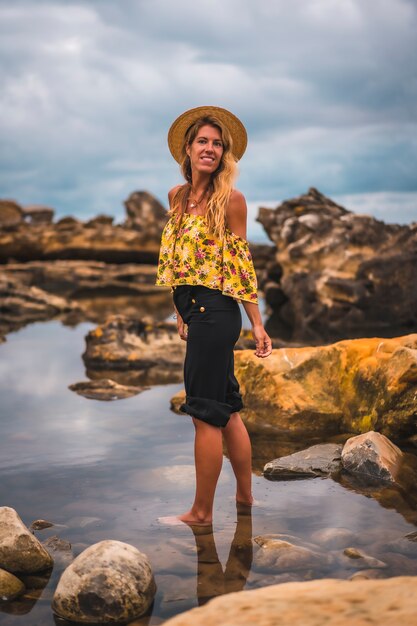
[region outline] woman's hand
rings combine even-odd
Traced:
[[[179,335],[181,339],[186,341],[187,339],[187,326],[179,314],[177,314],[177,327]]]
[[[256,348],[255,355],[260,358],[265,358],[269,356],[272,352],[272,343],[270,338],[264,329],[263,325],[256,325],[252,327],[252,334],[254,339],[256,343]]]

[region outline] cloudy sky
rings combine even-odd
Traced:
[[[417,36],[417,0],[407,0],[161,0],[21,0],[0,0],[1,50],[1,161],[0,196],[14,198],[23,205],[32,203],[52,205],[59,215],[72,214],[83,218],[104,212],[122,220],[124,213],[122,202],[133,190],[147,189],[165,203],[167,190],[181,180],[177,166],[167,150],[166,135],[170,124],[183,110],[203,104],[213,104],[229,108],[247,125],[250,146],[241,162],[238,186],[246,195],[252,213],[259,204],[276,205],[280,200],[304,193],[311,185],[337,200],[345,199],[347,208],[370,212],[389,221],[417,221]]]

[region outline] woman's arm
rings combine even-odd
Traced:
[[[256,348],[255,355],[261,358],[269,356],[272,352],[272,343],[264,328],[258,305],[252,302],[242,301],[243,306],[251,324],[251,331],[256,344]],[[226,221],[229,228],[233,233],[246,240],[247,216],[247,207],[245,199],[242,193],[233,189],[226,212]]]
[[[174,310],[177,323],[177,327],[180,338],[187,341],[187,332],[186,325],[183,320],[174,303]],[[178,190],[182,185],[177,185],[171,189],[168,193],[169,206],[171,207],[173,198]]]

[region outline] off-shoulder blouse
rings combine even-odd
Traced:
[[[209,288],[218,289],[225,295],[236,299],[258,303],[257,288],[257,280],[252,258],[247,241],[234,233],[226,226],[223,240],[209,234],[205,216],[192,214],[184,213],[180,227],[177,232],[176,216],[172,215],[167,222],[162,233],[157,272],[156,285],[169,286],[174,286],[186,284],[197,285],[203,285]]]

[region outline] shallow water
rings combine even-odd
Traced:
[[[181,513],[191,503],[194,484],[193,453],[193,429],[189,417],[170,412],[169,400],[183,385],[156,386],[132,398],[111,402],[88,400],[70,391],[67,385],[86,379],[81,355],[85,348],[84,337],[93,324],[81,324],[75,328],[64,327],[57,321],[32,325],[8,336],[6,343],[0,346],[0,504],[14,507],[27,525],[39,517],[61,525],[35,533],[42,540],[54,534],[71,542],[75,556],[88,546],[103,539],[116,539],[130,543],[146,553],[151,561],[158,588],[151,614],[134,624],[157,624],[224,591],[253,588],[285,580],[330,577],[349,578],[355,570],[353,563],[322,568],[308,567],[294,571],[269,571],[259,560],[259,548],[250,538],[267,533],[285,533],[310,542],[313,532],[330,527],[345,527],[356,534],[355,546],[388,564],[380,572],[383,577],[405,574],[417,574],[417,543],[396,541],[416,529],[415,501],[397,489],[384,490],[379,502],[330,479],[271,482],[263,478],[258,469],[271,458],[263,457],[262,437],[255,438],[254,491],[258,504],[250,516],[236,514],[233,473],[226,456],[216,497],[214,532],[194,535],[189,527],[163,527],[156,521],[159,516]],[[63,567],[58,561],[44,591],[28,593],[25,599],[0,606],[0,625],[39,626],[68,623],[53,617],[49,604]],[[312,442],[284,439],[268,434],[268,448],[277,454],[306,447]]]

